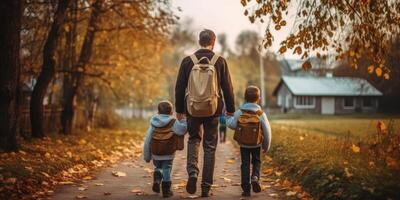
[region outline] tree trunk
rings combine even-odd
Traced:
[[[71,0],[60,0],[58,4],[56,13],[55,13],[53,22],[45,43],[43,51],[43,61],[42,68],[34,88],[31,99],[30,106],[30,117],[31,121],[32,137],[39,138],[44,137],[43,122],[43,100],[47,90],[48,86],[53,78],[55,74],[55,56],[57,41],[59,37],[66,13],[66,11]]]
[[[20,36],[21,21],[22,9],[20,0],[5,0],[0,5],[0,26],[1,24],[0,33],[0,151],[4,151],[8,152],[18,150],[16,138],[18,113],[19,113],[18,100],[20,65],[19,58]]]
[[[96,0],[93,5],[92,12],[89,21],[86,34],[82,45],[80,54],[78,62],[76,66],[78,73],[71,73],[72,77],[72,88],[70,92],[65,99],[64,106],[62,113],[62,125],[69,126],[62,128],[64,134],[69,134],[72,129],[72,121],[74,117],[74,109],[73,102],[76,96],[78,90],[83,78],[83,74],[80,72],[84,72],[86,66],[90,59],[94,40],[96,31],[96,23],[97,23],[103,0]]]

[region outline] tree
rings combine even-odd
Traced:
[[[248,30],[244,30],[237,36],[236,41],[236,48],[240,56],[249,56],[254,59],[255,59],[259,56],[258,55],[257,49],[259,48],[260,38],[258,33],[254,31]]]
[[[57,41],[59,38],[61,30],[66,14],[67,9],[69,4],[70,4],[71,0],[59,0],[56,11],[53,18],[53,22],[47,37],[43,50],[43,61],[40,74],[39,75],[32,94],[30,105],[30,112],[32,135],[33,137],[40,138],[44,137],[43,122],[43,100],[46,93],[48,87],[56,72],[55,68],[56,62],[55,53],[56,51]]]
[[[283,53],[292,48],[294,54],[300,55],[303,59],[307,59],[312,51],[319,51],[316,56],[324,57],[333,50],[337,53],[336,59],[347,59],[354,69],[358,69],[358,62],[362,55],[368,55],[364,58],[373,63],[373,70],[383,72],[376,75],[389,80],[389,74],[392,68],[396,67],[389,64],[385,59],[389,52],[390,45],[393,43],[400,32],[400,5],[397,0],[327,0],[279,1],[272,0],[260,1],[241,0],[242,5],[247,8],[244,14],[248,16],[250,21],[253,22],[258,19],[264,23],[264,17],[269,17],[274,25],[268,25],[265,35],[264,42],[265,47],[271,46],[274,38],[272,32],[269,27],[274,27],[278,32],[282,27],[288,25],[287,21],[288,13],[296,7],[296,16],[291,33],[285,40],[281,42],[279,52]],[[305,62],[302,68],[307,68],[311,67],[310,62]]]
[[[18,91],[20,68],[19,54],[20,42],[21,17],[22,13],[21,1],[17,0],[5,0],[0,5],[0,22],[1,26],[0,33],[0,123],[0,151],[17,151],[17,145],[16,137],[17,127],[17,122],[19,109],[18,108]]]

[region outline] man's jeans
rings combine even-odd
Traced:
[[[242,163],[241,164],[241,185],[243,190],[245,191],[249,191],[250,189],[250,181],[258,181],[260,176],[260,167],[261,163],[260,158],[260,151],[261,147],[253,148],[245,148],[241,147],[240,150]],[[252,168],[251,180],[250,180],[250,160],[251,158]]]
[[[203,136],[203,143],[204,157],[202,173],[202,180],[201,187],[205,189],[209,189],[213,183],[213,178],[215,162],[215,153],[218,141],[218,124],[219,122],[218,117],[207,117],[201,118],[188,116],[187,120],[187,124],[189,135],[188,145],[187,162],[187,171],[190,176],[197,176],[199,173],[198,162],[199,146]],[[203,131],[201,131],[201,126],[203,127]],[[200,134],[203,132],[203,135]]]
[[[154,171],[160,171],[162,174],[162,181],[165,182],[169,182],[171,181],[171,177],[170,176],[172,168],[173,160],[153,160],[154,167],[155,167]]]

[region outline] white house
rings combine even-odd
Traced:
[[[379,105],[379,98],[383,94],[379,91],[367,81],[359,78],[337,77],[295,76],[283,76],[277,87],[275,89],[273,94],[277,96],[278,106],[281,107],[283,112],[303,112],[327,114],[342,114],[360,112],[376,112]]]

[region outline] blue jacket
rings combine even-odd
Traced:
[[[267,117],[265,113],[263,113],[260,118],[261,127],[262,129],[264,138],[262,144],[260,145],[255,146],[241,145],[241,147],[248,148],[255,148],[261,146],[265,150],[269,150],[271,141],[272,134],[270,124]],[[234,114],[234,116],[228,116],[227,119],[227,126],[232,129],[235,130],[237,126],[237,123],[238,119],[242,114],[242,108],[243,110],[256,111],[261,110],[261,108],[258,104],[254,103],[244,103]]]
[[[172,119],[174,119],[172,115],[161,114],[157,114],[150,119],[150,126],[147,131],[145,140],[143,148],[143,152],[144,160],[148,162],[152,159],[155,160],[170,160],[174,159],[174,154],[170,155],[152,155],[150,149],[150,144],[151,140],[155,127],[163,127],[167,125]],[[180,135],[180,136],[185,134],[187,130],[187,126],[186,119],[179,121],[177,119],[173,125],[172,129],[175,134]]]

